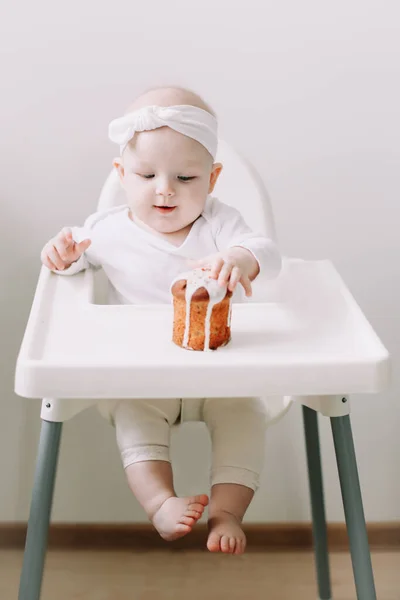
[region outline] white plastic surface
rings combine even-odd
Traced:
[[[90,270],[72,277],[60,277],[42,269],[34,302],[17,364],[15,389],[18,395],[35,398],[87,398],[220,397],[258,395],[326,395],[377,392],[387,387],[389,373],[389,360],[387,352],[332,265],[330,261],[306,261],[286,259],[279,282],[279,295],[276,302],[234,305],[232,320],[232,340],[229,345],[214,352],[192,352],[176,347],[172,342],[172,306],[109,306],[93,304],[93,274]]]

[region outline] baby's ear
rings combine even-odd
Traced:
[[[124,175],[124,167],[122,163],[122,161],[120,157],[118,157],[113,160],[113,166],[117,171],[122,184],[123,183]]]
[[[212,169],[212,171],[210,177],[210,181],[208,193],[212,193],[213,191],[219,176],[224,166],[220,163],[214,163]]]

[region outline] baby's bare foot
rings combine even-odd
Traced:
[[[207,542],[207,547],[210,552],[220,552],[234,554],[243,554],[246,546],[246,538],[241,526],[240,520],[232,514],[224,511],[221,511],[210,518],[208,524],[209,530],[209,534]]]
[[[202,515],[204,510],[208,503],[208,497],[205,495],[198,495],[198,496],[178,498],[179,497],[171,497],[164,501],[154,514],[151,520],[154,526],[162,538],[168,541],[173,541],[189,533]]]

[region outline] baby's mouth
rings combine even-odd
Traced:
[[[167,214],[173,212],[176,208],[176,206],[160,206],[154,205],[154,208],[159,212],[162,214]]]

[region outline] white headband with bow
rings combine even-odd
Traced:
[[[113,120],[109,125],[109,138],[120,146],[121,155],[136,132],[151,130],[166,126],[195,140],[202,144],[215,160],[218,144],[217,121],[213,115],[203,109],[189,105],[176,105],[167,107],[153,106],[148,106]]]

